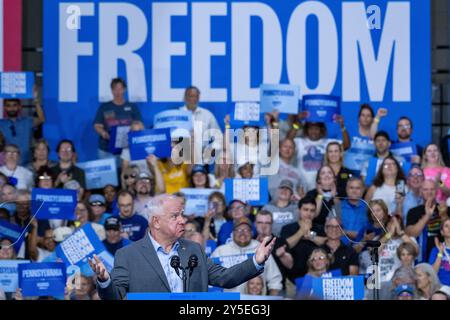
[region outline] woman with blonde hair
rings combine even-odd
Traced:
[[[266,287],[265,282],[262,276],[258,276],[249,280],[246,284],[244,292],[249,295],[267,295],[267,291]]]
[[[336,178],[337,192],[337,197],[346,197],[346,186],[347,182],[352,176],[352,171],[344,167],[343,161],[344,153],[344,149],[342,145],[338,142],[333,141],[327,145],[325,154],[323,164],[332,168]]]
[[[442,153],[437,145],[432,143],[426,146],[423,152],[422,159],[422,168],[426,179],[436,181],[438,188],[436,199],[439,202],[446,201],[450,194],[450,168],[446,167],[443,161]]]

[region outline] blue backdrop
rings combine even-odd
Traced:
[[[357,111],[361,102],[370,102],[374,108],[385,107],[389,109],[388,119],[381,122],[381,127],[395,133],[395,121],[402,115],[410,116],[415,124],[414,139],[423,145],[431,139],[430,26],[430,3],[422,0],[398,1],[375,0],[367,1],[281,1],[277,0],[253,1],[166,1],[134,0],[108,1],[95,0],[75,2],[55,0],[44,2],[44,104],[47,120],[43,131],[53,150],[60,138],[74,139],[81,161],[95,159],[98,138],[92,124],[99,102],[111,99],[109,85],[112,77],[121,76],[128,81],[128,98],[140,106],[146,126],[150,126],[155,113],[182,105],[183,88],[192,84],[198,86],[202,92],[200,104],[214,112],[221,126],[226,112],[233,101],[259,101],[259,84],[264,83],[289,83],[299,85],[301,94],[330,94],[342,97],[342,113],[349,128],[357,126]]]

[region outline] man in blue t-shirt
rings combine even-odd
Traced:
[[[362,228],[368,224],[367,205],[361,200],[364,192],[364,184],[361,178],[353,177],[347,181],[346,192],[348,197],[344,199],[338,204],[335,207],[337,216],[341,218],[344,231],[346,236],[354,239]],[[346,239],[343,239],[346,243]]]
[[[119,214],[119,220],[122,226],[121,236],[132,241],[137,241],[141,239],[145,234],[148,226],[148,221],[143,217],[134,213],[133,198],[132,194],[127,191],[121,191],[118,195],[118,206],[120,211]]]
[[[106,219],[104,227],[106,232],[106,237],[103,243],[105,247],[109,253],[114,256],[117,250],[127,245],[133,243],[129,240],[121,237],[121,223],[117,217],[110,217]]]
[[[34,101],[36,108],[37,117],[24,116],[20,116],[21,108],[21,104],[19,99],[4,99],[4,108],[7,117],[3,119],[0,119],[0,130],[4,137],[7,143],[19,146],[21,156],[20,165],[25,165],[31,161],[30,149],[33,133],[33,128],[37,127],[42,124],[45,120],[44,112],[38,100],[36,98]]]
[[[125,100],[124,95],[127,87],[125,81],[119,78],[117,78],[112,80],[111,85],[113,100],[109,102],[101,104],[96,114],[94,122],[94,129],[100,136],[98,148],[98,157],[101,159],[113,157],[110,147],[110,141],[112,129],[115,127],[129,127],[133,121],[137,121],[142,122],[141,114],[137,106]],[[128,130],[120,131],[120,130],[115,133],[121,135],[126,134]]]

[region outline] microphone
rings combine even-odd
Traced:
[[[188,267],[190,271],[189,273],[189,277],[191,276],[195,267],[197,267],[198,263],[198,257],[194,254],[192,254],[189,258],[188,263]]]
[[[170,266],[175,269],[175,271],[181,279],[179,271],[180,265],[180,257],[176,255],[174,255],[173,257],[172,255],[170,262]]]

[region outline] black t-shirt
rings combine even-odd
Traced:
[[[342,274],[346,276],[350,274],[349,269],[350,266],[359,266],[358,253],[350,246],[345,245],[341,242],[340,246],[336,250],[333,255],[333,262],[330,266],[329,270],[333,270],[340,269]],[[325,243],[322,247],[329,253],[331,253],[331,250]]]
[[[285,245],[286,245],[286,247],[285,251],[292,254],[288,244],[287,245],[286,239],[279,237],[277,237],[275,241],[274,248],[272,252],[272,255],[281,273],[283,278],[282,283],[283,283],[283,287],[285,286],[285,282],[286,276],[289,272],[289,271],[282,263],[280,259],[276,254],[276,250],[281,247]]]
[[[302,277],[306,274],[307,270],[307,261],[309,257],[312,252],[317,246],[313,241],[302,239],[293,248],[289,248],[294,260],[294,265],[293,269],[288,272],[287,275],[290,280],[295,283],[296,278]],[[296,233],[300,228],[298,222],[294,222],[283,227],[281,231],[281,238],[287,239]],[[311,230],[317,233],[315,235],[323,237],[325,236],[323,226],[313,223]]]
[[[80,185],[82,188],[86,189],[85,176],[84,170],[74,165],[73,165],[69,168],[64,170],[67,174],[72,176],[72,180],[76,180]],[[52,174],[56,177],[63,171],[60,166],[59,164],[51,168]],[[61,188],[63,187],[61,184],[60,186],[56,186]]]
[[[313,220],[313,224],[317,224],[322,226],[326,225],[325,224],[326,219],[329,214],[330,213],[328,209],[332,209],[334,205],[334,203],[333,199],[327,200],[323,199],[323,200],[326,205],[326,207],[322,202],[322,204],[321,210],[318,216]],[[313,189],[306,194],[306,197],[309,197],[314,199],[317,197],[318,193],[317,189]]]
[[[437,205],[432,216],[426,225],[427,231],[427,236],[426,255],[423,255],[427,262],[431,250],[435,247],[434,238],[440,235],[441,217],[440,219],[439,212]],[[420,219],[425,215],[425,205],[420,205],[413,208],[408,211],[407,220],[407,226],[413,225],[417,224]],[[450,207],[447,210],[447,215],[450,215]]]

